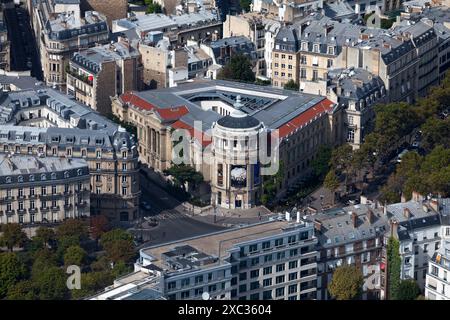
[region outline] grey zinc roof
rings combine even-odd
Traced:
[[[139,56],[139,52],[132,47],[128,47],[121,43],[116,42],[106,45],[93,47],[86,50],[80,51],[75,53],[71,59],[71,61],[88,70],[94,73],[98,73],[100,70],[103,62],[124,60],[135,57]]]
[[[44,181],[51,180],[50,174],[55,174],[55,179],[63,179],[65,171],[71,176],[77,176],[80,174],[85,176],[89,176],[88,163],[83,159],[75,159],[46,157],[40,158],[36,156],[22,155],[17,156],[15,155],[10,157],[4,154],[0,154],[0,185],[4,186],[10,183],[30,182],[30,175],[34,177],[34,181]],[[6,179],[11,179],[10,182]]]
[[[212,11],[203,10],[199,12],[175,16],[169,16],[162,14],[152,14],[140,15],[129,18],[117,20],[116,22],[118,26],[127,29],[135,29],[138,35],[142,32],[146,33],[146,32],[166,29],[166,31],[170,31],[173,29],[186,29],[195,27],[197,24],[218,22],[219,19],[217,13]]]
[[[331,79],[331,85],[332,89],[338,85],[343,90],[339,98],[344,99],[352,99],[357,100],[364,99],[381,88],[384,84],[380,77],[372,75],[371,73],[364,69],[358,68],[350,68],[348,69],[334,69],[329,71],[328,78]]]
[[[333,209],[317,214],[308,217],[309,220],[319,222],[321,223],[321,231],[316,233],[319,240],[319,244],[325,248],[339,246],[353,242],[371,239],[377,236],[383,235],[386,231],[388,227],[388,221],[381,211],[369,205],[357,205],[348,207],[340,209]],[[355,228],[352,223],[352,212],[356,213],[358,217],[357,222],[357,227]],[[368,210],[373,210],[374,218],[371,224],[367,217]]]

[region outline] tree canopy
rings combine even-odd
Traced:
[[[164,175],[171,175],[174,179],[176,185],[180,187],[184,190],[185,188],[185,183],[189,183],[194,187],[200,184],[204,179],[202,174],[196,170],[191,166],[183,164],[174,164],[168,169],[164,170]]]
[[[21,262],[15,253],[6,253],[0,253],[0,298],[5,297],[9,289],[10,289],[19,281],[25,277],[27,273],[25,265]]]
[[[28,239],[26,235],[22,230],[20,225],[16,223],[9,223],[4,225],[3,224],[2,229],[1,229],[3,233],[1,237],[0,238],[0,244],[5,246],[12,252],[14,247],[20,247],[24,246]]]
[[[409,279],[411,280],[403,280],[400,282],[398,291],[396,296],[397,300],[415,300],[420,296],[420,292],[421,292],[419,287],[415,280]]]
[[[352,300],[357,299],[361,297],[362,289],[364,281],[362,273],[358,268],[352,265],[342,265],[336,269],[333,273],[332,280],[328,287],[329,292],[335,299],[340,300]]]
[[[285,83],[284,88],[284,89],[289,90],[299,91],[299,84],[295,82],[295,81],[291,79],[290,81],[289,79],[289,81]]]
[[[227,80],[236,80],[246,82],[255,82],[255,76],[252,70],[252,65],[248,57],[242,54],[236,54],[231,58],[229,63],[222,68],[217,76],[218,79]]]

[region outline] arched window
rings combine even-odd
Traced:
[[[23,176],[19,176],[18,178],[18,182],[23,182]]]
[[[6,177],[6,180],[5,178],[6,183],[11,183],[11,177]]]
[[[67,171],[65,171],[64,174],[64,178],[69,178],[70,176],[69,172]]]
[[[36,180],[35,179],[34,175],[30,175],[29,177],[29,181],[31,182]]]
[[[56,179],[56,173],[51,173],[51,178],[52,180]]]
[[[42,174],[41,176],[41,180],[46,180],[46,178],[47,178],[45,174]]]
[[[80,176],[82,175],[82,170],[80,169],[77,170],[77,175]]]

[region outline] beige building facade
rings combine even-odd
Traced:
[[[90,212],[89,169],[86,161],[82,159],[47,158],[30,155],[20,155],[0,154],[0,224],[13,223],[26,224],[48,222],[59,222],[67,218],[77,218],[89,216]]]

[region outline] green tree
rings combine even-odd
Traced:
[[[82,273],[81,278],[81,289],[72,290],[72,299],[80,299],[94,294],[102,290],[106,287],[112,284],[114,280],[114,278],[111,272],[106,272],[103,271],[99,272]]]
[[[43,246],[47,246],[51,247],[55,240],[56,240],[56,236],[55,232],[52,228],[44,227],[39,227],[36,231],[36,236],[32,238],[42,242]]]
[[[71,246],[69,247],[68,247],[64,255],[64,265],[67,266],[72,265],[76,265],[81,267],[85,262],[87,257],[87,255],[86,251],[79,246]]]
[[[284,89],[288,90],[299,91],[299,84],[295,82],[295,81],[291,79],[290,81],[289,79],[289,81],[285,83],[284,88]]]
[[[58,237],[57,246],[56,255],[59,261],[63,261],[64,259],[64,255],[67,249],[72,246],[80,246],[80,242],[79,237],[78,235],[68,236],[70,235],[66,235],[59,238]]]
[[[0,298],[5,297],[9,289],[13,287],[15,284],[26,276],[26,269],[25,265],[21,262],[15,253],[0,253]]]
[[[353,163],[353,150],[351,146],[347,144],[345,144],[335,148],[332,152],[330,162],[331,167],[337,175],[344,175],[345,179],[344,182],[345,188],[345,192],[347,192],[347,188],[349,184],[350,180],[354,173],[354,169],[352,165]]]
[[[31,270],[32,279],[39,275],[40,272],[45,269],[58,266],[58,260],[56,254],[46,248],[45,248],[41,250],[40,250],[35,254],[34,261]]]
[[[419,296],[421,291],[415,280],[410,279],[412,280],[404,280],[400,281],[399,288],[397,295],[397,300],[416,300]]]
[[[52,266],[45,269],[39,271],[33,279],[33,283],[37,290],[39,299],[42,300],[63,300],[69,298],[69,293],[66,284],[67,276],[63,270],[58,267]]]
[[[331,149],[330,147],[325,145],[321,145],[318,150],[317,154],[315,158],[311,163],[311,165],[314,171],[314,173],[317,177],[321,177],[325,176],[328,172],[330,167],[329,164],[331,157]]]
[[[361,296],[364,279],[362,273],[359,269],[354,266],[348,265],[344,265],[337,268],[333,273],[332,280],[328,287],[329,292],[335,299],[340,300],[352,300],[360,298]]]
[[[240,0],[240,6],[243,11],[248,12],[250,11],[250,6],[252,2],[251,0]]]
[[[37,300],[38,298],[38,294],[36,289],[33,283],[33,281],[29,280],[24,280],[17,283],[8,290],[7,299],[10,300]]]
[[[88,229],[86,223],[80,220],[76,219],[66,219],[62,224],[57,227],[56,232],[56,237],[59,241],[61,238],[68,237],[77,237],[79,241],[82,241],[88,238]]]
[[[441,145],[445,148],[450,148],[450,118],[443,119],[439,119],[434,117],[430,117],[422,126],[421,129],[423,133],[422,138],[421,147],[429,152],[434,149],[437,145]]]
[[[152,0],[145,0],[144,2],[147,6],[146,14],[158,13],[162,13],[162,8],[160,4],[156,3]]]
[[[395,238],[391,236],[388,241],[386,249],[387,255],[387,261],[388,293],[388,300],[398,300],[400,285],[401,261],[399,253],[399,241]]]
[[[112,270],[112,276],[116,279],[122,276],[131,272],[132,271],[130,267],[125,264],[125,262],[121,261],[119,261],[119,262],[115,264],[113,269]]]
[[[337,176],[336,175],[334,170],[333,169],[329,171],[324,180],[324,187],[329,190],[333,195],[333,203],[334,205],[335,197],[335,193],[337,189],[338,189],[340,184]]]
[[[22,230],[20,225],[16,223],[10,223],[3,225],[1,231],[2,229],[3,234],[0,238],[0,244],[7,247],[12,253],[14,247],[20,247],[24,246],[28,239],[26,235]]]
[[[217,76],[218,79],[227,80],[236,80],[246,82],[255,82],[255,76],[252,70],[252,65],[249,58],[242,54],[237,54],[231,58],[229,63],[222,68]]]
[[[202,174],[196,170],[191,166],[183,164],[174,164],[168,169],[164,170],[164,175],[170,175],[175,179],[175,184],[185,190],[185,183],[189,184],[194,188],[200,184],[204,179]]]
[[[130,261],[135,255],[135,253],[132,235],[127,232],[120,229],[114,229],[102,235],[100,243],[105,250],[106,251],[106,255],[110,262],[116,263],[121,261],[126,263]]]
[[[115,264],[115,263],[122,262],[128,263],[136,255],[133,244],[132,242],[125,240],[118,240],[104,246],[108,259]]]

